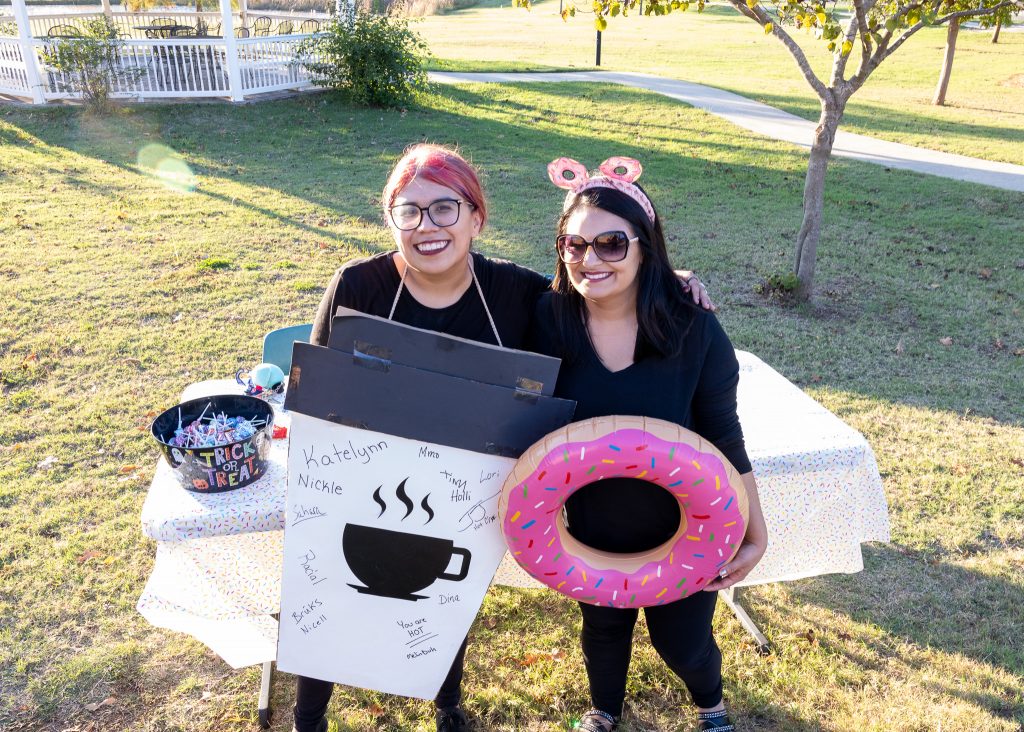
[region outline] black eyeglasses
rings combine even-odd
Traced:
[[[465,204],[471,208],[473,204],[465,201],[454,199],[440,199],[423,208],[411,203],[395,205],[391,207],[389,212],[394,225],[399,229],[405,231],[416,229],[422,221],[423,212],[425,212],[433,224],[440,227],[452,226],[459,221],[461,205]]]
[[[581,236],[577,235],[562,234],[556,237],[556,249],[562,261],[568,264],[575,264],[581,262],[585,259],[588,246],[592,247],[598,258],[605,262],[615,262],[623,260],[627,254],[629,243],[638,241],[637,237],[630,238],[624,231],[608,231],[596,235],[592,241],[588,241]]]

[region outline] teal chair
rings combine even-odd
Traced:
[[[313,325],[309,323],[281,328],[269,332],[264,336],[262,362],[271,363],[280,367],[287,377],[290,369],[292,354],[293,343],[297,341],[309,342]]]

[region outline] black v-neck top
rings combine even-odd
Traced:
[[[329,339],[332,320],[337,307],[342,306],[387,319],[401,279],[394,262],[394,251],[350,262],[338,269],[325,292],[314,320],[311,343],[327,346]],[[549,282],[545,276],[507,261],[491,259],[473,252],[473,266],[503,345],[510,348],[523,348],[537,297],[548,288]],[[403,288],[393,319],[400,323],[485,343],[498,345],[476,287],[471,284],[460,299],[446,308],[430,308],[417,301],[407,288]]]
[[[604,366],[587,338],[582,351],[569,361],[563,361],[554,396],[577,401],[575,421],[610,415],[632,415],[664,419],[695,431],[716,446],[742,475],[751,471],[736,410],[738,364],[732,344],[712,312],[692,310],[693,321],[685,337],[681,355],[671,358],[644,356],[625,369],[613,373]],[[678,502],[669,492],[647,482],[630,479],[606,479],[582,488],[566,504],[569,532],[580,541],[603,551],[626,552],[643,551],[666,541],[679,526]],[[530,342],[531,350],[558,357],[563,356],[552,304],[557,294],[549,292],[541,296],[536,307]]]

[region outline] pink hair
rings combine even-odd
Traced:
[[[481,217],[481,230],[487,219],[487,202],[475,168],[453,148],[429,143],[418,143],[408,148],[392,170],[382,195],[382,207],[388,211],[403,188],[414,179],[419,178],[454,190],[464,200],[472,204]]]

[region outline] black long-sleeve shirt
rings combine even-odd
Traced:
[[[741,474],[751,471],[736,410],[736,389],[738,382],[738,364],[731,342],[712,313],[694,309],[681,354],[675,358],[643,357],[624,369],[613,373],[603,365],[587,338],[582,352],[562,364],[554,396],[577,401],[576,420],[613,415],[633,415],[662,419],[693,430],[716,446]],[[603,551],[632,552],[651,548],[669,539],[679,526],[678,500],[659,486],[633,479],[605,479],[579,490],[566,504],[570,534],[586,544]],[[551,300],[559,295],[546,292],[537,303],[530,349],[549,355],[561,356],[562,351]]]
[[[401,279],[394,262],[394,251],[347,263],[337,270],[325,292],[315,317],[311,342],[320,345],[328,345],[332,320],[337,307],[341,306],[379,317],[388,317]],[[503,345],[510,348],[523,348],[534,305],[539,295],[547,289],[549,282],[545,276],[507,261],[491,259],[473,252],[473,265]],[[476,287],[471,285],[457,302],[445,308],[429,308],[419,302],[404,288],[393,317],[396,322],[489,344],[497,344]]]

